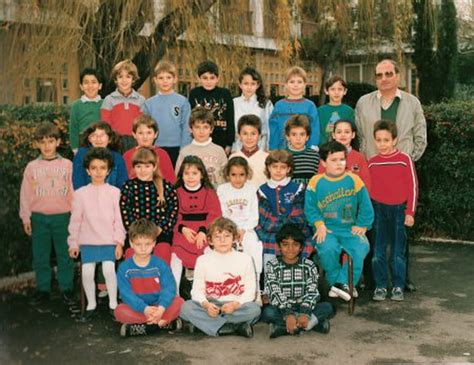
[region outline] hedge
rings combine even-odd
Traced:
[[[428,147],[422,159],[416,164],[420,182],[420,203],[415,225],[417,234],[474,240],[473,210],[474,194],[474,150],[474,100],[469,101],[456,101],[424,107],[428,123]],[[19,192],[23,171],[27,163],[38,155],[31,145],[31,136],[35,126],[40,121],[51,121],[58,125],[62,133],[63,143],[60,148],[60,153],[67,157],[72,157],[67,138],[67,109],[48,106],[35,107],[31,106],[23,107],[0,106],[0,202],[0,276],[10,275],[31,270],[31,240],[23,233],[22,224],[18,216]]]

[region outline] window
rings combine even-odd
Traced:
[[[69,97],[66,95],[64,95],[62,99],[64,105],[67,105],[69,102]]]
[[[278,96],[278,85],[274,84],[271,84],[270,89],[270,93],[271,97],[273,97]]]
[[[67,90],[68,88],[68,79],[63,79],[62,82],[62,88],[63,90]]]
[[[31,104],[31,96],[27,95],[28,96],[24,96],[23,99],[23,103],[24,105]]]
[[[344,65],[344,78],[346,82],[358,82],[358,83],[362,82],[363,78],[362,73],[362,65],[360,64],[346,64],[348,65]]]
[[[44,103],[52,103],[56,102],[56,83],[54,79],[50,78],[40,78],[42,79],[37,79],[36,84],[36,101],[39,103],[43,102]]]

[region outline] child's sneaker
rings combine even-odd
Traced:
[[[123,337],[139,336],[148,335],[158,332],[159,328],[159,326],[158,325],[136,324],[122,324],[121,328],[120,329],[120,336]]]
[[[386,298],[387,294],[387,290],[384,288],[376,288],[373,295],[372,299],[375,301],[384,301]]]
[[[394,287],[392,290],[391,300],[396,301],[403,301],[404,299],[404,295],[403,291],[401,287]]]
[[[330,324],[329,320],[326,319],[321,322],[320,322],[312,329],[316,332],[327,334],[330,332]]]
[[[347,284],[335,283],[331,288],[328,294],[330,298],[331,297],[334,298],[338,297],[346,301],[348,301],[352,298],[349,292],[349,288]]]
[[[100,290],[98,293],[98,298],[106,298],[108,296],[108,292],[105,288],[105,290]]]
[[[270,323],[269,326],[269,335],[270,339],[273,339],[282,336],[288,335],[288,333],[285,326],[278,325],[273,323]]]
[[[72,306],[76,304],[76,298],[73,292],[71,291],[64,291],[61,296],[63,303],[69,306]]]
[[[253,336],[253,329],[252,325],[247,322],[242,323],[234,325],[236,335],[248,338],[252,338]]]

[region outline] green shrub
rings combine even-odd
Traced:
[[[431,105],[425,108],[428,130],[428,146],[426,152],[417,164],[417,169],[420,182],[420,205],[416,218],[418,231],[424,234],[470,240],[474,240],[473,214],[474,210],[474,148],[474,100],[469,101],[454,101]]]
[[[366,83],[347,82],[347,93],[343,100],[344,103],[347,104],[353,108],[355,108],[355,106],[360,97],[373,91],[376,90],[376,87],[370,84]]]
[[[62,119],[67,120],[69,117],[69,109],[65,106],[58,106],[53,104],[39,105],[31,105],[20,106],[8,105],[0,105],[0,126],[6,122],[15,121],[28,121],[33,122],[52,121],[58,119]]]

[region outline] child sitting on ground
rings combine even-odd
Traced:
[[[308,184],[306,192],[304,210],[308,222],[317,231],[312,239],[316,239],[316,248],[322,266],[326,273],[326,280],[331,287],[329,297],[339,297],[347,301],[359,295],[355,289],[353,293],[349,293],[347,261],[341,266],[339,262],[340,255],[343,250],[353,259],[353,275],[354,283],[358,283],[362,270],[364,259],[370,248],[369,243],[365,235],[366,231],[371,227],[374,217],[373,209],[367,190],[362,181],[358,176],[346,171],[346,147],[340,143],[332,141],[320,147],[321,162],[326,169],[325,173],[314,176]]]
[[[218,218],[210,225],[208,233],[209,245],[214,250],[198,258],[196,266],[192,291],[191,290],[192,300],[185,302],[181,309],[180,315],[182,319],[191,323],[190,328],[196,327],[210,336],[218,336],[234,334],[249,338],[253,336],[253,330],[252,325],[257,319],[260,314],[260,306],[255,303],[256,277],[251,257],[244,253],[233,251],[233,244],[238,236],[237,226],[227,218]]]
[[[176,295],[176,285],[170,268],[164,261],[157,257],[152,255],[159,228],[149,220],[142,218],[131,224],[128,232],[130,244],[134,251],[132,257],[121,263],[117,272],[118,287],[123,303],[118,305],[115,311],[115,319],[122,324],[120,331],[122,337],[138,335],[146,335],[154,333],[163,328],[169,328],[170,324],[178,318],[183,299]],[[175,328],[179,329],[181,325],[179,319],[175,323]]]
[[[109,297],[109,307],[112,312],[117,306],[117,284],[115,270],[115,260],[122,259],[125,234],[125,230],[123,226],[119,208],[120,190],[106,183],[106,178],[113,165],[113,157],[108,149],[101,147],[89,149],[84,158],[84,167],[91,178],[91,183],[79,189],[74,192],[73,205],[68,237],[69,253],[72,258],[77,258],[80,251],[82,266],[82,282],[87,299],[87,305],[85,317],[86,320],[92,319],[96,314],[96,300],[94,279],[96,263],[102,262],[102,269]]]
[[[68,305],[74,304],[73,286],[74,268],[73,261],[68,257],[67,234],[67,228],[69,223],[73,192],[72,183],[72,166],[71,161],[60,156],[57,152],[57,148],[60,144],[60,134],[58,128],[51,122],[39,124],[33,135],[34,147],[39,149],[40,156],[27,164],[24,173],[20,193],[20,207],[19,214],[23,223],[25,233],[32,238],[33,266],[36,278],[36,292],[30,301],[31,306],[45,302],[50,299],[52,271],[50,260],[52,245],[54,248],[58,265],[57,277],[63,300]]]
[[[289,334],[297,334],[302,330],[308,331],[313,330],[327,334],[330,329],[329,317],[333,314],[333,307],[327,302],[318,303],[320,296],[318,289],[318,271],[316,266],[311,260],[300,257],[305,244],[305,238],[299,227],[293,224],[284,224],[279,231],[276,238],[281,254],[276,258],[268,262],[265,274],[265,281],[268,291],[270,305],[263,309],[262,320],[270,324],[270,339]]]

